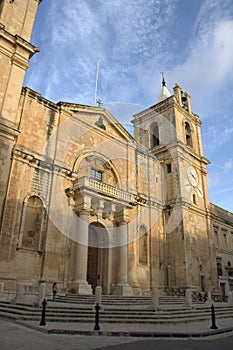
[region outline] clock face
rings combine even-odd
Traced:
[[[190,183],[189,183],[188,179],[185,179],[184,182],[184,186],[187,193],[190,193],[191,189]]]
[[[196,171],[193,166],[189,166],[187,170],[188,179],[192,186],[196,187],[198,183],[198,176]]]
[[[198,187],[197,192],[199,197],[202,198],[203,196],[203,191],[201,187]]]

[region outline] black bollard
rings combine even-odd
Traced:
[[[94,330],[100,330],[99,321],[99,311],[101,307],[100,307],[98,303],[97,303],[95,307],[96,311],[95,316],[95,323]]]
[[[41,326],[45,326],[46,324],[45,316],[46,312],[46,308],[47,302],[45,298],[42,303],[42,317],[39,325]]]
[[[215,315],[214,306],[212,303],[211,310],[212,320],[212,324],[210,328],[211,329],[218,329],[217,325],[216,327],[215,319]]]

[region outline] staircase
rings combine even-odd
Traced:
[[[210,305],[204,304],[195,304],[191,310],[185,307],[185,297],[159,297],[159,311],[154,311],[151,305],[151,297],[131,297],[103,296],[100,314],[100,319],[101,323],[116,323],[127,324],[131,323],[138,324],[167,324],[183,322],[191,322],[205,320],[210,320],[211,316],[211,312]],[[95,313],[94,305],[95,301],[94,296],[79,296],[68,294],[65,296],[58,296],[56,301],[48,300],[46,311],[46,321],[50,322],[73,323],[94,323]],[[41,307],[35,307],[27,303],[20,303],[14,304],[5,301],[0,303],[0,317],[7,317],[15,320],[28,321],[39,321],[41,318]],[[215,305],[215,313],[217,318],[229,318],[233,317],[233,307],[226,304],[220,303]]]
[[[110,295],[102,295],[102,305],[121,305],[125,306],[138,305],[150,306],[152,300],[150,296],[123,296],[125,297]],[[56,302],[65,302],[73,304],[95,304],[95,295],[85,296],[80,296],[69,293],[64,296],[56,298]],[[185,304],[185,297],[167,296],[159,297],[159,304],[164,305],[172,305]]]

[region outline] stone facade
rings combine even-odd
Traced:
[[[40,0],[32,0],[11,2],[4,0],[0,2],[0,52],[2,84],[0,91],[0,162],[0,216],[0,280],[5,282],[5,289],[15,289],[17,284],[36,287],[45,282],[49,287],[55,280],[60,287],[81,294],[91,294],[96,286],[101,286],[104,294],[118,294],[123,295],[150,294],[155,287],[160,294],[174,290],[192,289],[199,291],[221,290],[227,297],[233,288],[231,282],[233,270],[233,214],[208,203],[207,168],[208,160],[203,156],[199,117],[192,112],[189,95],[176,84],[173,95],[134,116],[134,138],[129,134],[105,108],[61,102],[55,104],[29,88],[22,88],[23,77],[30,58],[38,49],[29,43],[37,6]]]

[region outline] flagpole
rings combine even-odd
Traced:
[[[97,101],[97,95],[96,97],[97,93],[98,82],[99,70],[100,62],[100,58],[98,58],[97,62],[96,77],[95,91],[94,98],[94,105],[96,105]]]

